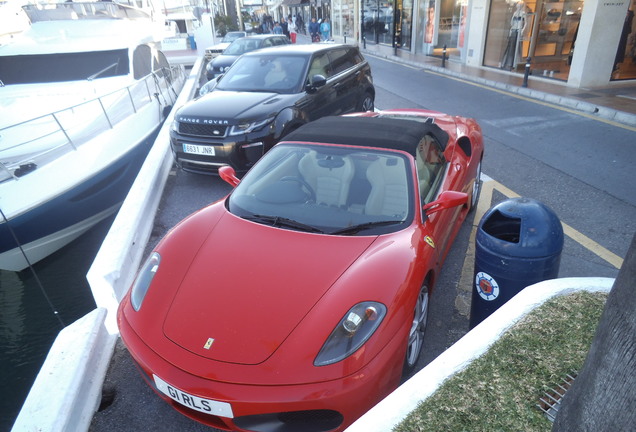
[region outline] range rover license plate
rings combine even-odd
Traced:
[[[206,399],[195,396],[182,391],[164,381],[160,378],[153,374],[154,381],[159,391],[163,393],[180,404],[192,409],[205,413],[228,418],[234,418],[231,405],[229,403]]]
[[[189,144],[183,143],[183,149],[184,153],[193,154],[207,155],[211,156],[215,156],[215,148],[212,146],[205,146]]]

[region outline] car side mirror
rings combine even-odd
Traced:
[[[438,199],[423,206],[423,209],[426,214],[429,215],[442,210],[455,207],[466,204],[468,201],[468,194],[463,192],[451,191],[446,191],[439,195]]]
[[[218,171],[220,177],[229,184],[233,187],[236,187],[240,183],[240,179],[236,175],[235,169],[228,165],[223,165],[225,166],[220,167]]]
[[[309,92],[310,91],[314,91],[319,88],[325,85],[326,85],[327,80],[323,75],[317,74],[312,76],[310,83],[305,86],[305,90]]]

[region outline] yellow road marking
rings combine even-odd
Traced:
[[[455,306],[462,315],[468,315],[470,304],[470,297],[472,293],[475,253],[475,241],[477,229],[480,221],[491,206],[492,201],[493,191],[497,190],[508,198],[513,198],[521,196],[494,180],[488,178],[483,180],[480,198],[472,220],[472,228],[467,249],[458,284],[458,295],[455,302]],[[565,223],[561,222],[563,228],[564,234],[616,268],[620,269],[623,263],[623,259],[588,237],[584,235]]]

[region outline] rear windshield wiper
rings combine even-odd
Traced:
[[[313,226],[302,223],[295,220],[283,217],[277,216],[262,215],[256,214],[243,216],[241,217],[248,220],[260,222],[268,224],[272,226],[287,227],[309,232],[319,233],[323,233],[323,231]]]
[[[364,223],[343,228],[329,233],[333,235],[348,234],[354,234],[362,230],[381,226],[385,226],[389,225],[400,224],[404,222],[401,220],[389,220],[385,221],[380,221],[368,222]]]

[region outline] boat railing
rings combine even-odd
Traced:
[[[107,18],[116,19],[151,19],[150,14],[140,9],[115,2],[108,1],[90,2],[67,2],[61,3],[51,3],[27,4],[22,7],[32,23],[42,21],[78,19],[103,19]]]
[[[77,150],[95,136],[113,127],[136,113],[141,109],[154,101],[158,102],[159,115],[164,116],[163,108],[174,105],[178,94],[171,84],[186,78],[183,66],[169,66],[155,71],[131,85],[104,95],[98,98],[0,129],[0,136],[5,144],[0,149],[0,181],[16,180],[66,153]]]

